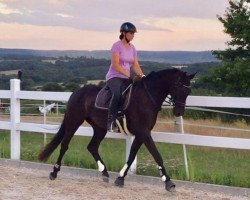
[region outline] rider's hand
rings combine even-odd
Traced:
[[[144,77],[145,79],[145,75],[136,75],[131,78],[133,83],[141,81]]]

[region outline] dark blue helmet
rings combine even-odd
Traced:
[[[130,22],[126,22],[122,24],[120,28],[120,32],[137,32],[137,30],[135,26],[131,23]]]

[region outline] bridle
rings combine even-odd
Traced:
[[[173,96],[172,98],[171,94],[169,98],[169,96],[165,97],[169,100],[166,100],[165,98],[164,102],[165,102],[171,106],[176,106],[185,107],[186,103],[187,102],[182,103],[184,102],[177,101]],[[179,81],[174,85],[173,90],[178,89],[184,88],[185,89],[190,89],[191,87],[192,86],[188,86],[183,84]]]
[[[185,103],[175,100],[174,97],[170,96],[172,97],[167,96],[168,100],[165,99],[164,102],[168,103],[171,106],[177,106],[175,105],[182,107],[180,106],[185,107],[186,103],[185,101]],[[149,91],[149,90],[145,82],[146,81],[142,81],[145,89],[149,97],[153,103],[155,107],[156,106],[157,108],[157,104],[155,100]],[[181,83],[179,79],[176,84],[174,86],[172,90],[177,89],[183,88],[186,89],[190,89],[191,87],[192,86],[188,86]]]

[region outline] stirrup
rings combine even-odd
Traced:
[[[107,130],[109,132],[118,132],[119,130],[115,122],[113,122],[115,121],[111,122],[110,126],[109,124]]]

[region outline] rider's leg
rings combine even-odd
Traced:
[[[107,84],[110,89],[112,93],[112,97],[110,101],[108,112],[108,119],[107,130],[110,132],[114,132],[118,131],[117,128],[115,121],[117,117],[117,114],[120,101],[121,97],[121,95],[122,89],[121,91],[122,85],[123,80],[124,79],[115,77],[107,81]]]

